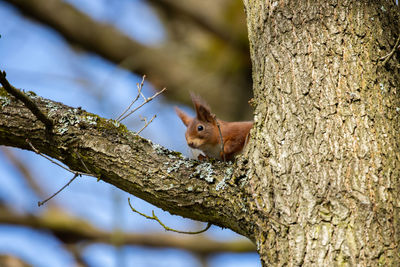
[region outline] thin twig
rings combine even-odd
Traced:
[[[399,35],[396,41],[396,43],[390,53],[385,56],[380,58],[381,60],[385,59],[382,63],[383,66],[386,65],[386,64],[390,59],[398,48],[400,48],[400,35]]]
[[[42,153],[33,146],[33,144],[28,140],[30,139],[26,139],[26,141],[35,153],[39,154],[40,155],[48,160],[54,164],[64,169],[65,170],[74,174],[90,176],[98,178],[96,176],[89,173],[86,173],[77,171],[73,171],[57,162],[52,159],[46,155]]]
[[[88,168],[80,156],[80,154],[79,153],[75,151],[76,154],[79,159],[86,170],[88,174],[89,173],[90,173],[89,169]]]
[[[38,150],[37,150],[29,140],[30,139],[26,139],[26,141],[30,146],[34,152],[40,155],[48,160],[53,163],[67,171],[73,173],[74,175],[72,179],[60,189],[48,198],[42,201],[39,201],[38,204],[39,208],[41,206],[53,198],[68,186],[76,179],[76,177],[84,175],[88,176],[97,177],[89,173],[89,170],[86,165],[81,158],[79,154],[79,153],[76,152],[77,156],[80,160],[82,164],[85,168],[88,173],[81,172],[77,171],[73,171],[60,164]]]
[[[138,92],[142,97],[144,101],[146,101],[146,97],[144,95],[142,91],[142,89],[139,91]],[[140,85],[141,89],[143,86],[143,80],[142,83]],[[136,85],[139,86],[139,84]]]
[[[226,158],[224,150],[224,145],[223,138],[219,122],[218,121],[215,114],[213,114],[213,117],[215,121],[219,132],[221,145],[221,149],[223,158],[223,161],[226,162]]]
[[[116,121],[120,122],[129,116],[140,108],[144,105],[149,102],[162,93],[167,89],[165,88],[163,88],[163,89],[152,96],[148,98],[146,98],[146,100],[140,105],[134,109],[124,116],[118,120]]]
[[[212,224],[210,223],[208,223],[206,227],[202,230],[194,232],[182,231],[176,230],[169,227],[162,223],[159,218],[155,215],[154,210],[152,212],[152,216],[149,216],[134,209],[130,202],[130,198],[128,198],[128,202],[130,207],[132,211],[139,214],[144,217],[148,219],[157,221],[166,231],[170,231],[178,233],[187,234],[198,234],[202,233],[206,231],[210,228]]]
[[[145,125],[136,133],[139,134],[156,118],[156,115],[155,115],[150,119],[151,120],[147,122],[147,119],[144,117],[143,119],[145,123]]]
[[[146,76],[147,75],[143,75],[141,83],[137,83],[138,93],[136,97],[130,104],[126,110],[115,120],[118,122],[120,122],[120,118],[126,114],[132,106],[138,99],[141,96],[145,99],[144,95],[141,93]]]
[[[19,100],[23,102],[26,107],[35,115],[37,119],[41,121],[45,126],[48,131],[51,131],[53,127],[53,122],[45,115],[44,114],[33,101],[22,92],[11,85],[10,84],[6,78],[6,72],[4,71],[0,71],[0,82],[3,86],[4,89],[10,94]]]
[[[54,197],[58,194],[73,182],[77,177],[81,175],[82,174],[77,173],[75,173],[72,179],[66,184],[56,192],[48,198],[42,201],[39,201],[38,204],[39,207],[43,205]]]
[[[60,167],[70,172],[75,173],[73,172],[69,169],[55,161],[46,155],[41,153],[40,151],[35,148],[29,140],[30,139],[26,139],[26,141],[30,146],[34,152],[40,155],[48,160],[54,164],[55,164]]]

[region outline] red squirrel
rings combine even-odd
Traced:
[[[230,161],[234,159],[235,155],[239,154],[246,144],[248,139],[250,130],[253,125],[253,121],[228,122],[216,119],[214,114],[212,114],[208,105],[200,98],[198,96],[192,95],[192,99],[196,112],[196,117],[191,117],[175,106],[175,111],[187,128],[185,135],[188,146],[192,148],[201,150],[205,155],[206,157],[213,158],[220,160],[226,160]],[[223,146],[224,152],[222,152],[221,139],[222,134]],[[200,155],[198,159],[203,159]]]

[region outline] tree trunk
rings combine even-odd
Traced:
[[[242,172],[247,173],[250,184],[247,189],[253,196],[255,209],[258,216],[255,238],[263,265],[315,266],[400,266],[399,255],[399,224],[400,157],[399,148],[400,102],[397,91],[400,86],[399,62],[400,54],[395,54],[384,67],[381,58],[391,51],[400,32],[399,7],[392,1],[365,1],[353,0],[343,1],[245,0],[253,69],[255,113],[255,127],[246,154],[249,163]]]
[[[316,266],[354,265],[377,266],[400,266],[399,253],[399,207],[400,173],[399,132],[400,100],[397,96],[400,80],[398,51],[387,62],[380,59],[391,51],[400,32],[399,19],[400,11],[393,1],[311,1],[282,1],[245,0],[253,66],[255,123],[245,154],[234,164],[199,162],[189,160],[139,137],[113,121],[30,94],[30,98],[46,116],[54,122],[51,132],[19,101],[0,89],[0,144],[33,150],[28,141],[43,153],[61,161],[72,169],[89,173],[172,213],[229,228],[251,239],[256,243],[263,265]]]

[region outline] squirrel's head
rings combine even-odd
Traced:
[[[196,117],[191,117],[175,106],[175,111],[187,128],[185,135],[188,145],[192,148],[203,150],[209,146],[213,146],[217,145],[220,141],[218,128],[215,116],[211,113],[210,109],[206,103],[202,99],[197,96],[192,94],[192,101],[196,111]]]

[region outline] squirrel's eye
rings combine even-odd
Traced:
[[[199,125],[197,128],[198,131],[201,131],[205,128],[201,125]]]

